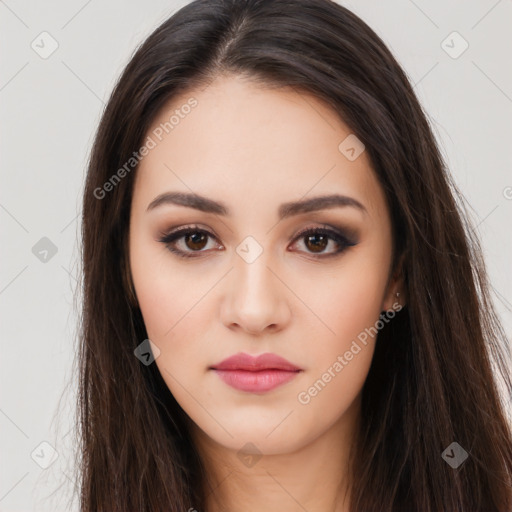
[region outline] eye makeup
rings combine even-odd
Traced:
[[[358,238],[353,230],[344,229],[327,224],[319,226],[311,226],[302,230],[293,237],[292,246],[303,240],[306,249],[302,252],[317,259],[331,258],[340,255],[350,247],[357,245]],[[209,239],[218,240],[209,230],[200,227],[195,224],[180,227],[162,234],[158,241],[164,244],[169,251],[181,258],[198,258],[209,252],[203,248],[208,245]],[[330,245],[334,245],[336,249],[330,252],[323,251]],[[313,250],[307,250],[308,244],[312,244]],[[222,244],[218,243],[220,251],[225,248]]]

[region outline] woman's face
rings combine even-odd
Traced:
[[[232,76],[219,78],[205,89],[178,96],[162,110],[146,135],[147,152],[137,170],[130,220],[130,264],[136,294],[151,342],[160,350],[155,362],[170,391],[204,437],[236,451],[251,442],[264,454],[286,453],[299,449],[354,416],[373,355],[375,338],[368,334],[378,321],[381,310],[392,309],[397,285],[390,280],[392,241],[390,220],[382,190],[374,176],[365,149],[333,111],[311,95],[289,89],[265,89]],[[218,367],[222,361],[241,352],[253,356],[275,353],[300,371],[278,370],[274,360],[263,361],[258,372],[238,362],[222,372]],[[168,234],[188,226],[189,232],[163,240]],[[338,198],[320,201],[325,196]]]

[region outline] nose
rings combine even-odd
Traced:
[[[279,272],[274,269],[276,265],[268,260],[264,252],[254,261],[249,263],[239,256],[235,255],[233,270],[229,273],[224,283],[225,291],[222,304],[221,317],[223,322],[228,328],[241,330],[256,335],[271,331],[278,331],[284,328],[290,320],[291,314],[288,301],[287,288],[279,276]]]

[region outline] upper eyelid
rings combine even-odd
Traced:
[[[214,238],[218,240],[218,237],[209,229],[193,225],[189,226],[186,225],[169,231],[165,231],[160,234],[160,239],[165,238],[171,237],[176,235],[178,239],[190,232],[200,232],[205,233],[209,236]]]
[[[330,232],[335,235],[350,239],[351,235],[342,228],[339,228],[327,224],[313,225],[303,228],[293,235],[293,240],[305,234],[310,231],[323,231]],[[204,228],[197,225],[186,225],[167,231],[160,232],[160,238],[164,238],[189,232],[202,232],[219,240],[218,236],[208,228]]]

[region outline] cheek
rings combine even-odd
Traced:
[[[195,406],[192,396],[202,396],[202,378],[206,372],[207,352],[202,345],[207,342],[205,320],[209,314],[197,290],[180,282],[181,278],[176,277],[171,281],[160,274],[158,279],[146,279],[138,291],[139,302],[149,339],[157,346],[160,352],[155,362],[161,375],[170,391],[183,408],[188,411]],[[177,293],[170,291],[171,286],[183,291]]]
[[[303,338],[302,347],[303,354],[308,354],[308,379],[301,389],[305,394],[299,402],[315,409],[330,411],[326,415],[332,420],[344,412],[360,391],[366,379],[373,355],[377,336],[375,329],[378,325],[387,278],[388,259],[378,260],[361,252],[336,273],[329,281],[328,287],[323,294],[315,294],[313,302],[316,310],[326,326],[313,342]]]
[[[174,337],[174,331],[187,323],[188,311],[193,311],[194,306],[204,294],[202,289],[189,273],[181,271],[172,260],[172,256],[162,243],[156,243],[149,234],[149,228],[133,229],[131,237],[130,260],[133,283],[149,337],[158,345],[165,344]]]
[[[153,277],[146,275],[147,279],[139,282],[139,286],[136,290],[141,310],[148,336],[161,350],[162,355],[169,353],[168,359],[181,364],[189,364],[187,354],[197,353],[202,338],[197,334],[204,331],[203,326],[211,313],[206,310],[208,305],[204,298],[205,293],[201,287],[190,286],[190,283],[181,282],[183,278],[175,277],[169,279],[164,275],[160,274]],[[172,351],[173,357],[169,357]]]
[[[371,252],[367,246],[364,251],[355,252],[348,258],[330,275],[325,276],[318,281],[314,294],[309,283],[309,295],[306,302],[312,311],[316,312],[326,327],[322,329],[321,335],[325,339],[321,345],[324,349],[323,353],[332,355],[336,351],[341,351],[350,346],[352,340],[357,338],[365,329],[375,324],[381,312],[388,274],[388,258],[374,258]],[[301,284],[302,293],[306,294],[306,284]],[[306,344],[303,349],[307,350]]]
[[[207,298],[207,293],[214,283],[209,279],[201,280],[192,272],[180,271],[176,265],[171,265],[169,254],[157,246],[138,244],[134,241],[131,254],[131,266],[134,285],[148,337],[158,348],[160,352],[155,361],[163,378],[171,391],[179,401],[190,399],[189,395],[183,391],[180,383],[186,386],[187,391],[194,393],[201,373],[205,372],[208,365],[207,348],[202,346],[208,342],[208,323],[213,313]]]
[[[362,272],[350,272],[344,277],[340,277],[337,289],[331,290],[323,308],[325,312],[326,322],[334,333],[336,339],[343,343],[356,337],[367,327],[374,324],[378,319],[381,309],[385,283],[385,276],[368,267]]]

